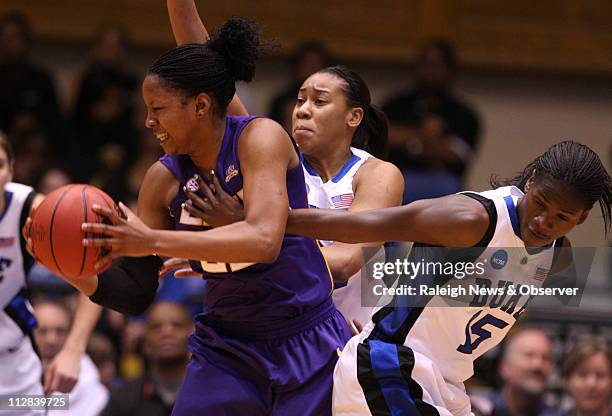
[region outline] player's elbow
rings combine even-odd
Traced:
[[[363,256],[360,250],[351,252],[343,256],[339,256],[334,262],[329,264],[333,277],[336,280],[346,281],[352,276],[360,270],[363,264]]]
[[[279,255],[281,247],[281,244],[277,242],[272,239],[262,239],[259,246],[258,251],[258,255],[259,259],[256,261],[259,263],[272,263],[276,261]]]
[[[282,244],[282,236],[279,237],[273,233],[264,231],[262,230],[258,235],[257,241],[255,242],[256,254],[255,252],[256,257],[255,262],[260,263],[271,263],[275,262],[279,255]]]

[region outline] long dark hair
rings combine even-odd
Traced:
[[[12,146],[2,131],[0,131],[0,148],[4,150],[7,156],[7,160],[9,164],[9,165],[13,163],[14,157],[14,151]]]
[[[326,73],[334,75],[345,81],[342,90],[347,101],[348,107],[361,107],[364,112],[363,119],[354,134],[351,145],[358,148],[365,150],[377,157],[384,159],[387,153],[388,127],[387,119],[384,113],[377,107],[372,105],[370,92],[367,85],[360,75],[354,71],[343,66],[333,66],[319,70],[319,73]]]
[[[563,141],[552,146],[544,153],[528,164],[522,172],[513,178],[505,180],[501,180],[496,176],[491,176],[491,185],[495,187],[512,185],[516,186],[524,192],[527,181],[533,176],[536,180],[544,177],[561,182],[566,186],[568,191],[581,198],[589,210],[595,203],[599,202],[604,220],[606,235],[609,230],[611,222],[612,182],[610,175],[606,170],[597,154],[587,146],[574,141]]]
[[[218,106],[218,116],[225,115],[226,110],[236,91],[235,86],[236,81],[250,82],[254,78],[256,62],[260,51],[259,32],[258,26],[254,23],[240,18],[231,18],[203,44],[187,44],[176,47],[166,52],[154,61],[148,69],[148,74],[154,74],[158,76],[172,88],[185,92],[190,98],[202,92],[209,93]]]

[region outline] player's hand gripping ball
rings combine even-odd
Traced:
[[[82,231],[82,223],[99,223],[106,222],[105,218],[92,210],[92,206],[96,204],[117,211],[116,203],[104,192],[93,186],[81,184],[68,184],[48,194],[33,213],[29,230],[30,248],[36,259],[54,273],[60,276],[72,279],[94,275],[101,271],[94,268],[97,260],[107,254],[108,250],[101,247],[84,247],[83,238],[93,237],[92,233]]]

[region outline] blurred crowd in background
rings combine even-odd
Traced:
[[[0,127],[15,149],[14,181],[30,185],[44,195],[70,182],[86,182],[102,188],[117,201],[124,201],[134,209],[140,183],[147,168],[161,156],[157,141],[144,126],[145,112],[139,90],[142,74],[133,73],[128,63],[129,43],[123,30],[112,25],[101,27],[87,57],[88,64],[78,80],[67,112],[60,104],[54,78],[30,52],[31,36],[27,20],[16,13],[0,16]],[[157,300],[144,316],[128,317],[112,311],[105,311],[90,341],[82,366],[82,375],[71,399],[71,412],[77,412],[79,402],[88,404],[77,414],[140,415],[169,415],[188,360],[187,339],[193,329],[192,316],[200,312],[206,282],[200,279],[180,279],[163,275]],[[557,334],[538,328],[521,325],[496,353],[477,362],[476,378],[470,383],[475,411],[483,415],[605,415],[596,409],[610,410],[612,395],[612,355],[609,344],[595,326],[580,336],[558,342]],[[412,86],[380,103],[390,122],[388,159],[400,168],[407,184],[403,203],[462,191],[465,175],[478,150],[481,125],[477,110],[452,90],[460,64],[451,43],[436,38],[422,45],[414,65]],[[35,333],[43,361],[48,362],[57,354],[69,330],[77,294],[73,288],[37,264],[28,277],[39,325]],[[298,88],[307,76],[326,66],[338,63],[322,43],[312,42],[301,45],[288,58],[287,86],[270,102],[268,115],[290,129],[292,112]]]

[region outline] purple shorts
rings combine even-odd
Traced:
[[[333,374],[338,355],[350,337],[350,333],[344,318],[331,301],[327,301],[303,315],[283,323],[282,327],[264,331],[224,324],[201,315],[196,324],[196,329],[189,342],[192,357],[187,367],[186,375],[174,405],[173,416],[201,415],[222,416],[294,415],[315,416],[331,415]]]

